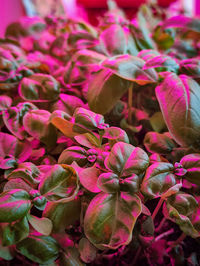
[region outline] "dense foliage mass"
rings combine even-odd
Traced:
[[[129,21],[122,12],[110,1],[109,11],[101,18],[98,29],[81,20],[48,17],[44,19],[38,18],[26,18],[9,26],[6,31],[5,38],[0,40],[0,168],[0,261],[1,265],[8,265],[6,261],[14,261],[15,265],[101,265],[105,263],[112,265],[180,265],[199,265],[200,207],[200,72],[199,53],[200,20],[181,15],[169,18],[156,6],[142,6],[134,20]]]

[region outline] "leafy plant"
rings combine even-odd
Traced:
[[[199,56],[199,20],[181,15],[171,17],[155,5],[142,6],[137,15],[137,22],[128,20],[122,11],[118,9],[114,2],[110,1],[108,11],[101,18],[97,28],[81,20],[51,17],[41,18],[25,18],[7,27],[5,39],[0,40],[0,174],[0,261],[3,265],[5,261],[21,265],[102,265],[106,262],[110,265],[186,265],[199,265],[200,209],[199,205],[200,199],[199,189],[200,181],[200,122],[199,109],[200,103]]]

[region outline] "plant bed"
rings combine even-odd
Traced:
[[[97,28],[81,20],[49,17],[41,18],[25,18],[8,26],[4,39],[0,39],[0,58],[1,62],[0,97],[0,168],[0,265],[140,265],[200,265],[200,210],[199,206],[200,196],[199,188],[200,182],[200,84],[199,46],[200,20],[181,15],[170,18],[167,12],[154,5],[141,7],[135,20],[128,21],[122,12],[110,1],[109,10],[101,19]]]

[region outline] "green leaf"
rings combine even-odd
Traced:
[[[3,225],[3,233],[2,244],[5,246],[9,246],[14,245],[29,236],[29,226],[27,217],[26,216],[24,217],[18,221],[12,223],[6,224]]]
[[[146,171],[146,172],[145,176],[141,185],[141,190],[143,194],[150,198],[154,198],[162,196],[165,193],[172,187],[177,184],[176,177],[173,173],[174,168],[172,164],[168,163],[161,162],[157,162],[150,165]]]
[[[17,165],[19,166],[14,170],[8,174],[7,179],[9,180],[19,178],[23,180],[27,183],[32,186],[37,185],[40,181],[40,171],[37,166],[30,162],[25,162]]]
[[[35,230],[43,235],[47,236],[50,235],[53,227],[52,221],[49,219],[44,217],[40,218],[37,217],[32,215],[29,215],[28,218],[29,223],[30,223]]]
[[[82,263],[80,259],[80,255],[77,249],[78,248],[68,248],[64,251],[66,252],[62,252],[59,257],[59,265],[66,266],[83,266],[86,265]]]
[[[165,121],[170,133],[177,143],[183,146],[193,146],[196,148],[200,147],[200,119],[199,115],[200,95],[200,87],[196,81],[189,77],[184,75],[178,76],[172,73],[167,75],[161,85],[156,88],[156,95],[159,102],[162,113]]]
[[[163,213],[166,218],[171,220],[177,224],[178,224],[180,228],[185,234],[190,236],[194,238],[199,237],[199,233],[195,228],[192,223],[191,218],[187,216],[192,215],[196,210],[198,206],[198,203],[192,195],[181,192],[180,192],[176,194],[175,194],[168,198],[166,203],[163,206]]]
[[[178,192],[180,193],[175,194],[168,198],[167,203],[168,203],[172,206],[182,215],[188,216],[194,213],[194,212],[198,207],[198,203],[195,198],[191,195],[183,192]]]
[[[77,108],[74,113],[75,125],[76,127],[76,124],[80,125],[87,129],[91,130],[98,129],[103,129],[107,127],[109,125],[105,124],[105,122],[104,118],[101,114],[97,114],[89,110],[82,108]],[[80,131],[75,130],[78,132]],[[80,133],[82,133],[81,131]]]
[[[6,110],[8,108],[12,105],[12,100],[9,96],[3,95],[1,95],[0,98],[0,111]]]
[[[45,144],[50,147],[54,146],[56,143],[57,138],[56,131],[54,127],[50,122],[50,118],[51,114],[48,111],[44,110],[32,110],[27,113],[23,118],[23,124],[26,131],[33,137],[37,139],[38,139]]]
[[[176,146],[173,140],[166,134],[160,134],[156,132],[149,132],[145,135],[144,142],[145,148],[150,152],[152,153],[167,154],[171,153],[172,151]]]
[[[83,101],[79,98],[73,95],[70,95],[61,93],[59,96],[59,100],[55,103],[53,105],[50,109],[51,111],[52,112],[57,110],[62,111],[72,116],[76,108],[81,107],[85,106],[84,105]]]
[[[61,164],[70,164],[75,161],[78,165],[83,166],[87,163],[87,153],[85,149],[81,147],[77,146],[74,146],[70,147],[66,148],[68,149],[63,150],[58,159],[58,163]]]
[[[23,100],[26,100],[36,102],[52,101],[57,99],[59,95],[60,91],[59,84],[57,80],[51,76],[50,75],[40,74],[35,74],[28,77],[29,78],[24,77],[21,82],[19,88],[19,95],[21,96]]]
[[[130,174],[136,173],[134,174],[139,174],[145,171],[146,168],[148,167],[149,161],[148,155],[141,148],[132,146],[133,145],[122,142],[117,142],[112,148],[110,153],[106,159],[105,162],[105,166],[112,171],[118,175],[123,176],[132,175]]]
[[[11,247],[8,247],[2,246],[1,242],[0,245],[0,258],[1,258],[8,261],[12,260],[14,257],[14,253]]]
[[[74,55],[72,59],[77,64],[81,66],[92,66],[93,64],[97,64],[103,60],[106,59],[106,56],[100,53],[98,53],[94,51],[87,49],[82,49],[78,51],[74,54]]]
[[[32,149],[30,143],[26,141],[20,142],[17,138],[12,135],[6,133],[0,132],[0,168],[3,169],[8,169],[12,168],[16,166],[16,162],[24,162],[30,156],[31,150]]]
[[[183,60],[180,63],[180,72],[183,74],[185,74],[194,78],[196,78],[200,77],[200,63],[198,59],[199,58],[191,58]]]
[[[31,203],[29,195],[26,191],[19,189],[14,189],[16,190],[4,191],[4,192],[0,194],[0,222],[12,222],[17,220],[23,217],[27,214],[31,207]]]
[[[81,238],[81,241],[80,239],[78,249],[80,254],[81,260],[85,262],[86,263],[90,263],[96,259],[97,251],[97,249],[88,241],[89,240],[85,238]]]
[[[156,56],[151,59],[148,60],[145,64],[143,68],[145,70],[151,68],[155,68],[159,71],[168,71],[177,73],[179,69],[179,65],[176,61],[176,60],[171,58],[170,56],[164,55],[158,55],[160,56]]]
[[[48,202],[46,207],[43,213],[43,216],[48,218],[52,221],[53,225],[53,232],[64,232],[67,226],[74,225],[77,220],[79,220],[81,211],[80,197],[75,199],[68,202],[62,203]]]
[[[193,154],[189,154],[183,157],[180,162],[183,167],[183,168],[187,170],[186,174],[184,175],[184,179],[185,178],[190,182],[197,185],[200,185],[200,154],[195,153]]]
[[[182,15],[178,15],[170,18],[164,21],[162,25],[162,28],[166,29],[167,28],[175,27],[178,28],[183,28],[185,29],[194,31],[200,33],[200,22],[198,18],[187,17]]]
[[[118,142],[122,142],[129,143],[129,139],[127,133],[123,130],[121,128],[115,127],[109,127],[104,130],[103,138],[104,138],[108,139],[111,146],[112,146],[116,143]]]
[[[164,29],[160,26],[157,26],[154,32],[153,33],[153,38],[154,40],[157,44],[159,49],[166,50],[170,48],[171,48],[174,43],[175,38],[175,34],[173,30],[171,29]]]
[[[153,83],[157,81],[157,75],[154,69],[148,69],[146,70],[144,69],[145,63],[141,58],[135,56],[127,55],[119,55],[107,59],[103,61],[101,65],[106,68],[107,68],[114,74],[126,80],[130,81],[135,82],[140,85],[144,85],[149,83]]]
[[[155,112],[150,118],[150,120],[149,120],[152,127],[154,131],[159,132],[159,133],[166,129],[166,125],[161,112]]]
[[[104,173],[100,174],[98,179],[97,181],[97,185],[100,190],[106,193],[115,193],[119,191],[120,187],[118,175],[115,174],[111,172],[107,172],[109,173]]]
[[[127,47],[127,39],[124,31],[122,27],[118,24],[112,24],[101,33],[99,37],[100,41],[100,45],[101,44],[103,49],[106,54],[106,55],[111,56],[117,54],[122,54],[126,53]]]
[[[141,201],[136,195],[132,195],[126,192],[122,192],[113,194],[108,194],[102,192],[95,196],[90,203],[86,212],[84,220],[84,231],[86,235],[90,242],[98,248],[103,249],[107,248],[116,249],[122,245],[127,245],[131,241],[132,237],[132,231],[136,221],[141,212]]]
[[[75,170],[71,167],[67,165],[60,165],[56,164],[51,166],[50,165],[49,169],[44,176],[40,183],[39,188],[40,193],[44,196],[50,201],[58,201],[56,202],[68,201],[74,198],[77,193],[78,188],[78,184],[77,177]]]
[[[49,236],[39,236],[35,234],[30,234],[28,237],[16,245],[17,250],[23,255],[29,259],[37,263],[44,264],[49,264],[55,260],[58,256],[59,248],[57,243],[55,239]]]
[[[3,191],[11,190],[16,189],[20,189],[24,190],[28,192],[33,188],[20,178],[14,178],[12,179],[7,182],[6,183],[4,186]]]
[[[89,80],[88,89],[88,93],[87,97],[88,103],[92,111],[96,112],[100,114],[105,114],[109,112],[114,106],[117,102],[124,94],[128,89],[130,85],[130,82],[119,77],[115,75],[108,69],[103,69],[98,72],[92,75],[91,80]]]
[[[51,123],[58,129],[66,136],[70,138],[72,138],[78,134],[78,133],[75,132],[73,128],[74,124],[75,123],[70,122],[69,120],[71,117],[66,113],[62,111],[54,111],[50,117],[49,120],[50,124]]]
[[[101,173],[101,171],[95,166],[91,167],[89,167],[84,169],[80,171],[78,175],[81,183],[86,189],[94,193],[97,193],[101,191],[98,187],[97,184],[98,178]]]
[[[26,102],[24,103],[20,103],[16,106],[8,108],[8,109],[3,111],[3,120],[6,126],[11,133],[15,136],[21,140],[28,136],[24,128],[23,123],[23,118],[25,114],[32,110],[36,110],[37,108],[37,107],[30,103]]]

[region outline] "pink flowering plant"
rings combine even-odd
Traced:
[[[23,19],[8,26],[4,39],[0,39],[0,209],[0,265],[101,265],[105,263],[111,265],[200,265],[200,205],[200,65],[199,60],[200,48],[199,44],[200,20],[181,15],[169,18],[168,14],[154,5],[142,6],[138,12],[135,20],[131,21],[110,1],[109,9],[101,19],[97,28],[84,21],[52,17]]]

